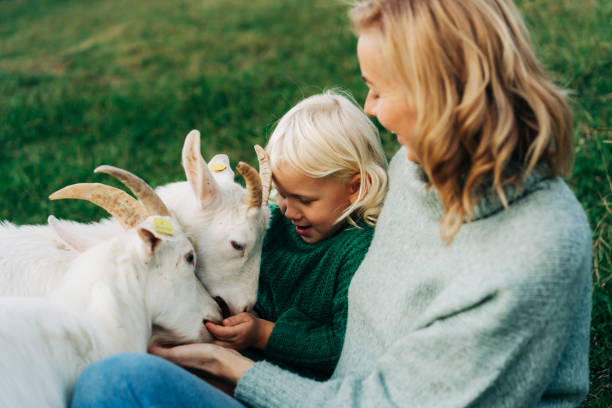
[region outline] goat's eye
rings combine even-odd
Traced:
[[[194,256],[193,252],[189,252],[189,253],[185,255],[185,261],[189,264],[193,264],[195,259]]]
[[[237,250],[242,251],[245,249],[245,246],[237,242],[232,240],[231,243],[232,247]]]

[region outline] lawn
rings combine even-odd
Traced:
[[[117,0],[0,0],[0,172],[4,181],[0,185],[0,218],[20,223],[44,223],[49,214],[87,222],[106,215],[88,203],[76,201],[49,202],[48,194],[67,184],[90,181],[110,182],[108,177],[92,174],[93,167],[105,163],[127,168],[155,185],[183,179],[179,153],[186,133],[194,127],[202,132],[205,158],[220,152],[228,153],[234,164],[239,160],[257,163],[250,145],[264,144],[278,118],[299,99],[327,88],[342,87],[362,101],[367,91],[361,80],[355,52],[355,38],[350,31],[343,2],[336,0],[222,0],[151,0],[142,3]],[[610,117],[612,99],[612,2],[599,0],[523,0],[518,2],[532,33],[536,51],[557,82],[569,89],[575,116],[576,163],[569,183],[587,212],[593,232],[594,267],[593,274],[594,296],[591,361],[591,392],[584,407],[612,407],[612,292],[611,287],[612,183],[609,163],[612,158],[612,125]],[[397,147],[390,134],[383,132],[383,143],[389,156]]]

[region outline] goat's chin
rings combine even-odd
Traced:
[[[174,346],[191,343],[184,336],[179,336],[174,332],[159,326],[154,326],[153,328],[152,335],[149,341],[149,346],[156,346],[167,347]]]
[[[196,338],[190,339],[185,336],[178,335],[176,332],[167,329],[160,326],[154,325],[151,338],[150,338],[148,346],[170,347],[175,346],[196,343],[212,342],[212,336],[204,326],[201,329],[198,337]]]

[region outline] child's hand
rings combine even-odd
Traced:
[[[206,322],[206,328],[218,339],[212,343],[225,347],[240,350],[251,347],[263,350],[266,346],[271,333],[274,327],[274,323],[263,319],[257,318],[249,313],[243,312],[223,320],[222,325],[218,325],[211,322]]]

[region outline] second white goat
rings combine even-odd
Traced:
[[[0,407],[67,407],[78,377],[87,364],[115,353],[128,351],[145,352],[149,342],[166,343],[206,342],[212,339],[203,324],[204,320],[218,321],[221,317],[218,306],[201,285],[195,274],[196,254],[190,241],[176,221],[166,216],[147,216],[138,202],[117,189],[117,195],[109,197],[97,192],[93,201],[106,201],[104,205],[119,207],[114,213],[122,218],[122,224],[135,227],[122,232],[87,249],[71,262],[58,287],[49,293],[47,298],[0,297]],[[155,326],[162,337],[151,340]],[[93,185],[70,186],[82,190]]]

